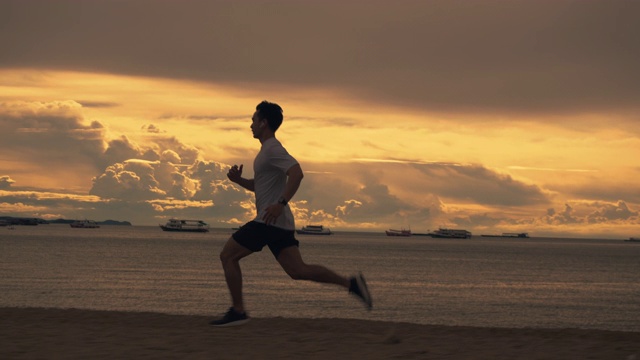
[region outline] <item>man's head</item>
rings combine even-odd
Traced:
[[[263,101],[256,106],[256,111],[255,115],[258,119],[262,120],[266,120],[267,126],[274,132],[279,128],[282,123],[283,119],[283,111],[281,107],[275,103],[271,103],[267,101]]]

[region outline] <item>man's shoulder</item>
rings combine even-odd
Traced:
[[[262,144],[263,148],[268,148],[282,146],[282,144],[276,137],[272,137],[268,139]]]
[[[286,153],[287,151],[283,145],[279,140],[275,138],[271,138],[264,143],[262,149],[263,151],[271,153],[279,153],[284,152]]]

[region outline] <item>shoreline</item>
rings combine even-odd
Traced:
[[[46,308],[0,307],[0,357],[10,359],[54,358],[59,359],[165,358],[216,359],[386,359],[393,358],[416,359],[584,359],[605,359],[640,360],[640,332],[575,329],[509,328],[489,328],[458,326],[426,325],[365,320],[329,318],[308,319],[298,318],[253,318],[246,325],[227,328],[214,328],[208,325],[213,316],[185,315],[174,315],[159,313]]]

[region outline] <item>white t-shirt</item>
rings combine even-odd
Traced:
[[[269,138],[263,143],[261,148],[254,161],[254,181],[257,216],[254,220],[255,221],[264,223],[263,218],[266,208],[271,205],[276,203],[283,193],[287,179],[286,173],[290,168],[298,163],[286,150],[276,138]],[[294,217],[288,204],[283,208],[283,212],[277,219],[273,226],[289,230],[295,230]]]

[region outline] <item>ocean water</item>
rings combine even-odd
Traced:
[[[374,309],[370,312],[343,289],[335,286],[292,280],[282,271],[267,249],[242,260],[246,306],[252,317],[346,318],[448,325],[498,327],[574,328],[640,331],[640,244],[618,240],[538,238],[523,239],[474,237],[470,239],[435,239],[428,237],[395,238],[379,233],[344,233],[327,236],[297,235],[305,262],[322,264],[344,275],[364,272],[374,299]],[[215,229],[207,234],[171,233],[149,226],[103,226],[98,229],[73,229],[66,225],[17,226],[14,231],[0,227],[0,306],[74,308],[208,315],[217,316],[228,309],[230,301],[217,254],[233,231],[229,229]]]

